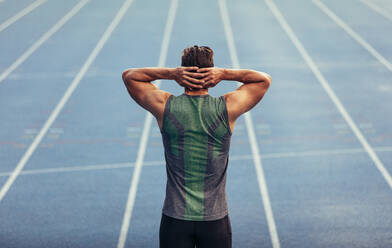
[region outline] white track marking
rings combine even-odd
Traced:
[[[29,147],[8,179],[0,191],[0,203],[16,179],[31,156],[34,152],[45,135],[74,91],[97,56],[105,44],[108,40],[122,18],[126,12],[133,1],[134,0],[126,0],[116,15],[91,53],[76,76],[51,114],[32,143]],[[81,3],[85,4],[88,1],[79,2],[78,6],[82,6]]]
[[[17,21],[21,18],[29,13],[42,4],[48,0],[37,0],[13,16],[1,24],[0,25],[0,32],[7,28],[9,26]]]
[[[153,116],[148,112],[146,116],[145,122],[140,142],[138,153],[136,160],[130,187],[122,224],[117,246],[117,248],[124,248],[125,245],[130,224],[135,200],[139,181],[144,159],[144,157],[150,132]],[[170,39],[175,18],[178,5],[178,0],[172,0],[169,11],[168,16],[167,22],[165,27],[163,40],[161,46],[160,55],[158,65],[158,67],[162,67],[165,65]],[[157,81],[156,86],[159,87],[162,81]]]
[[[99,164],[93,165],[75,166],[59,167],[40,169],[24,170],[19,174],[22,175],[26,175],[45,174],[58,173],[69,172],[90,171],[101,170],[112,169],[131,168],[135,166],[135,163],[113,163],[111,164]],[[166,164],[162,161],[148,161],[143,163],[143,165],[150,166],[159,166],[164,165]],[[13,173],[11,172],[3,172],[5,173],[0,173],[0,177],[4,177],[9,176]]]
[[[318,7],[329,17],[339,26],[344,30],[355,40],[362,46],[371,54],[390,71],[392,72],[392,64],[378,52],[367,42],[358,34],[353,30],[343,21],[337,16],[325,5],[320,1],[318,0],[312,0],[313,3]]]
[[[134,166],[134,164],[130,163],[121,163],[117,164],[101,164],[93,165],[77,166],[63,167],[59,167],[40,169],[24,170],[19,174],[22,175],[29,175],[42,174],[59,173],[68,172],[89,171],[109,169],[129,168]],[[12,172],[8,172],[10,173],[0,173],[0,177],[4,176],[8,176],[12,174]]]
[[[45,42],[55,33],[66,23],[76,14],[78,13],[80,9],[84,7],[85,5],[89,0],[82,0],[76,4],[72,9],[70,12],[69,12],[63,17],[48,31],[43,35],[28,49],[10,66],[2,73],[0,75],[0,83],[10,74],[18,67],[30,56]]]
[[[263,170],[262,164],[255,133],[251,114],[252,113],[248,112],[244,114],[246,124],[253,157],[253,160],[259,185],[259,189],[261,194],[263,204],[266,215],[270,236],[273,248],[279,248],[280,244],[277,230],[274,218],[270,200],[266,182]],[[231,27],[231,25],[225,0],[218,0],[223,24],[228,45],[233,68],[237,69],[241,68],[239,62],[235,45],[234,38]]]
[[[392,190],[392,178],[385,167],[364,136],[353,120],[348,113],[345,108],[332,89],[329,84],[320,71],[315,63],[310,56],[289,25],[272,0],[265,0],[265,1],[272,12],[297,49],[320,83],[344,119],[350,127],[353,132],[368,154],[371,159],[386,181]]]
[[[373,10],[383,16],[391,21],[392,21],[392,15],[384,9],[378,6],[372,2],[367,0],[360,0],[362,3],[366,5]]]
[[[135,163],[131,163],[127,162],[127,163],[98,164],[93,165],[75,166],[59,167],[40,169],[23,170],[19,175],[29,175],[71,172],[105,170],[127,168],[131,168],[135,166]],[[277,159],[295,157],[309,157],[322,156],[341,155],[356,154],[367,153],[363,148],[354,148],[352,149],[323,150],[321,150],[298,152],[269,153],[261,154],[260,155],[264,160],[269,159]],[[253,154],[247,155],[239,155],[230,157],[230,161],[240,161],[253,160]],[[144,161],[142,166],[161,166],[165,165],[165,162],[161,160],[155,161]],[[380,152],[392,152],[392,146],[387,146],[385,147],[375,147],[374,150]],[[0,172],[0,177],[6,177],[10,176],[13,172]],[[233,164],[236,166],[241,164]]]

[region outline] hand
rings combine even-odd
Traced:
[[[203,83],[203,88],[210,88],[216,86],[219,82],[223,80],[224,70],[224,69],[214,67],[211,67],[207,68],[202,68],[197,70],[197,73],[199,73],[203,75],[204,85]]]
[[[200,69],[197,67],[179,67],[175,69],[174,74],[174,80],[181,86],[187,88],[191,90],[195,90],[203,88],[204,81],[205,80],[201,79],[204,75],[201,73],[194,72]]]

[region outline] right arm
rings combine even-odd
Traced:
[[[230,126],[232,130],[235,122],[239,116],[253,108],[263,97],[271,84],[271,77],[266,73],[253,70],[241,69],[208,68],[203,68],[198,70],[198,72],[205,73],[204,81],[205,81],[204,87],[213,87],[222,80],[235,81],[243,83],[240,87],[235,90],[224,95],[226,102]]]
[[[131,68],[124,71],[122,75],[123,81],[131,97],[142,107],[153,114],[157,119],[159,127],[161,127],[165,103],[170,95],[170,93],[161,90],[151,82],[160,79],[165,79],[174,80],[181,86],[186,88],[197,89],[202,88],[201,84],[203,81],[196,79],[201,76],[201,74],[190,72],[197,70],[199,67],[188,67],[166,68],[149,67],[151,68]]]

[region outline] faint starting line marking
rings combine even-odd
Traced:
[[[98,164],[94,165],[74,166],[60,167],[40,169],[26,170],[22,171],[19,175],[28,175],[45,174],[56,173],[75,172],[90,171],[112,169],[131,168],[135,166],[135,163],[130,163],[128,162],[126,163]],[[320,156],[343,155],[356,154],[367,153],[363,148],[353,148],[351,149],[323,150],[296,152],[272,153],[267,153],[259,155],[265,160],[268,159],[277,159],[295,157],[311,157]],[[231,156],[229,163],[233,161],[237,161],[252,160],[254,155],[249,154],[247,155],[243,155]],[[166,164],[163,158],[162,160],[152,161],[144,161],[142,166],[162,166]],[[375,151],[382,152],[392,152],[392,146],[388,146],[384,147],[374,147]],[[6,177],[10,176],[13,172],[4,172],[0,173],[0,177]],[[231,166],[239,166],[235,164]]]
[[[366,151],[376,167],[380,172],[384,178],[391,189],[392,189],[392,178],[391,176],[377,155],[351,117],[330,86],[328,82],[320,71],[315,63],[308,53],[291,28],[277,7],[272,0],[265,0],[265,1],[283,29],[287,34],[305,61],[328,95],[344,119],[350,127],[356,137],[362,145]],[[312,2],[316,2],[315,0]]]
[[[26,15],[32,11],[36,8],[43,4],[43,3],[47,1],[48,0],[37,0],[13,16],[1,24],[0,25],[0,32],[2,31]],[[3,1],[1,0],[0,0],[1,3]]]
[[[141,138],[138,152],[133,173],[127,201],[120,233],[118,241],[117,248],[124,248],[125,245],[130,224],[135,200],[139,181],[143,163],[151,126],[153,116],[148,112],[146,116],[145,122]],[[178,0],[172,0],[170,5],[168,17],[164,32],[164,36],[162,41],[159,60],[158,63],[158,67],[162,67],[165,65],[170,39],[178,5]],[[159,87],[162,81],[158,81],[155,86]]]
[[[122,18],[132,2],[132,0],[126,0],[106,30],[76,76],[45,123],[38,134],[21,159],[14,170],[11,175],[3,186],[0,191],[0,203],[12,185],[23,169],[25,165],[51,126],[78,85],[93,62],[103,47]],[[72,10],[75,11],[80,8],[86,4],[88,0],[79,2],[77,6]]]
[[[79,2],[63,17],[49,30],[43,35],[29,48],[10,66],[2,73],[0,75],[0,83],[5,80],[9,74],[10,74],[16,69],[27,59],[44,43],[54,34],[76,14],[86,5],[89,0],[82,0]]]
[[[383,16],[389,20],[392,21],[392,15],[386,11],[382,8],[378,6],[374,3],[370,1],[366,0],[360,0],[362,3],[371,9]]]
[[[312,0],[312,2],[330,18],[356,41],[362,46],[371,54],[390,71],[392,72],[392,64],[385,58],[374,48],[349,26],[335,14],[324,4],[319,0]]]
[[[260,191],[265,212],[266,216],[272,245],[273,248],[280,248],[280,243],[276,226],[271,205],[267,186],[265,178],[260,155],[257,142],[251,114],[250,111],[244,114],[248,135],[249,141],[251,146],[252,154]],[[225,0],[218,0],[220,9],[221,16],[224,27],[226,38],[228,45],[232,64],[234,68],[239,70],[240,66],[235,45],[234,38],[232,30],[229,16]],[[239,82],[238,85],[242,85]]]

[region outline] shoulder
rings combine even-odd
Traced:
[[[235,121],[244,111],[242,110],[243,108],[244,100],[243,102],[243,97],[241,98],[237,91],[233,91],[225,94],[221,97],[224,99],[225,105],[226,114],[230,124],[232,130],[233,130]]]
[[[238,102],[238,99],[236,99],[236,93],[234,90],[233,92],[229,92],[221,96],[222,100],[224,101],[225,105],[228,110],[232,108],[234,106],[232,106],[234,102]]]
[[[172,94],[171,94],[168,92],[158,89],[156,90],[151,92],[148,97],[150,98],[149,100],[156,103],[165,104],[166,102]]]
[[[237,93],[236,91],[233,91],[229,92],[221,96],[223,98],[226,103],[230,103],[231,101],[235,101],[233,100],[237,97]]]
[[[143,103],[142,107],[149,111],[150,112],[156,117],[161,116],[163,112],[165,104],[171,95],[170,93],[162,90],[157,89],[157,90],[152,91],[145,95],[145,98],[143,99]]]

